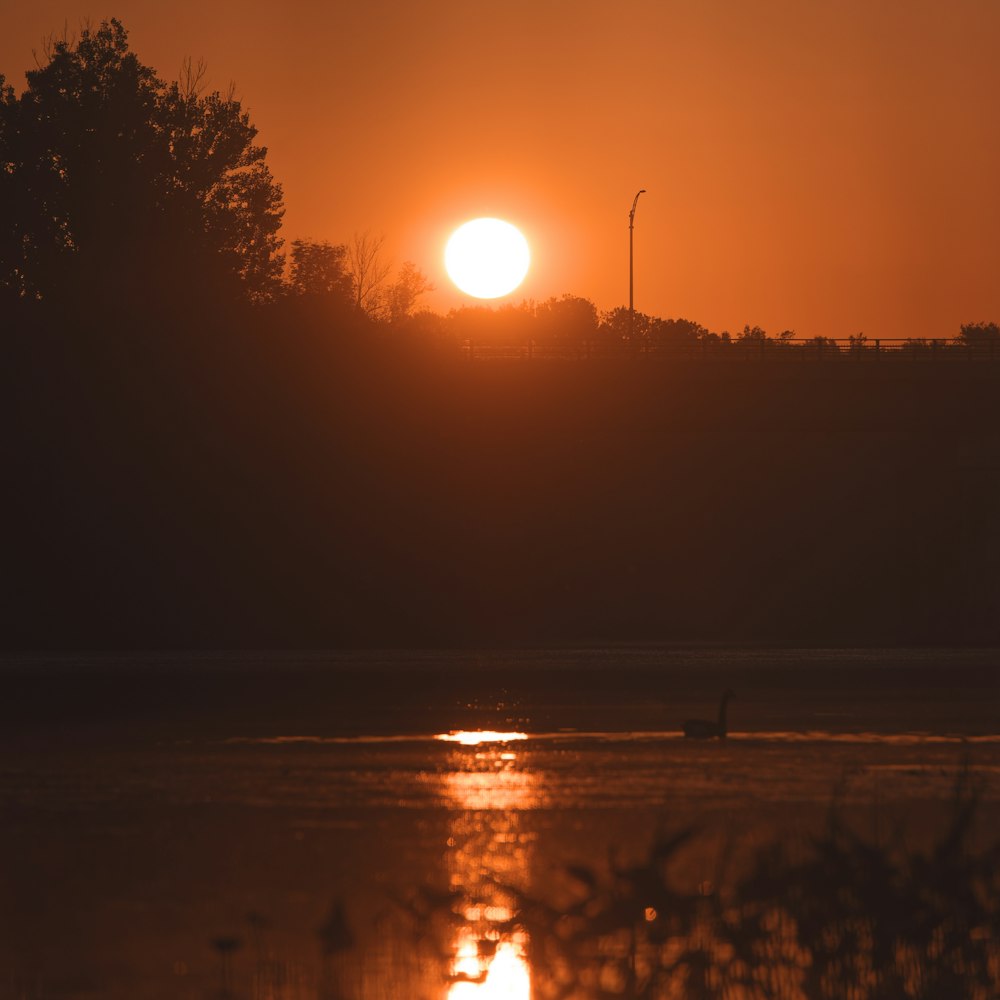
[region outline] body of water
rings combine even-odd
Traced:
[[[532,929],[532,905],[565,915],[577,899],[648,857],[650,844],[692,830],[672,860],[671,884],[692,898],[716,899],[770,843],[805,853],[832,811],[868,842],[920,851],[947,830],[958,784],[974,788],[980,802],[973,846],[1000,827],[1000,655],[990,651],[849,651],[644,649],[418,654],[211,654],[9,658],[0,669],[7,692],[0,780],[3,874],[0,890],[0,995],[23,997],[366,997],[477,1000],[553,996],[558,970]],[[733,689],[726,740],[685,740],[680,726],[687,717],[714,719],[724,689]],[[627,996],[630,986],[607,972],[606,994]],[[598,995],[582,978],[567,995]],[[661,917],[651,903],[643,912],[653,927]]]

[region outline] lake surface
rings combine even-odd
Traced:
[[[546,996],[536,940],[511,918],[527,897],[562,905],[584,881],[639,860],[657,835],[696,827],[671,875],[680,888],[709,895],[766,844],[806,845],[832,809],[875,844],[895,838],[917,849],[944,832],[960,775],[971,775],[980,796],[977,838],[1000,828],[1000,653],[986,650],[914,651],[642,648],[495,652],[312,654],[259,653],[8,657],[0,667],[5,690],[0,785],[3,873],[0,882],[0,997],[422,997],[455,1000]],[[686,717],[715,718],[719,694],[733,688],[727,740],[685,741],[679,726]]]

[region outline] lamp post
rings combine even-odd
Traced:
[[[631,345],[634,340],[634,307],[633,284],[633,238],[634,220],[638,198],[642,193],[646,193],[644,188],[635,195],[629,215],[629,315],[630,319],[629,330],[629,341]]]

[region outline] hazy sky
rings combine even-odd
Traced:
[[[664,316],[685,316],[720,331],[758,323],[773,333],[791,327],[800,335],[951,336],[965,320],[1000,319],[1000,3],[995,0],[683,0],[578,0],[294,2],[120,0],[106,12],[71,0],[34,0],[30,5],[4,3],[0,69],[17,88],[46,34],[113,15],[123,20],[138,56],[168,80],[176,77],[185,55],[207,60],[212,87],[237,86],[286,194],[285,236],[346,241],[355,230],[383,233],[394,261],[413,260],[438,286],[426,304],[441,311],[466,301],[443,273],[443,243],[456,224],[478,215],[500,215],[521,227],[533,248],[534,266],[513,300],[571,293],[591,297],[601,309],[628,302],[628,210],[636,190],[646,188],[636,215],[636,308]]]

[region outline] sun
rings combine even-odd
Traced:
[[[492,299],[508,294],[520,285],[527,273],[530,263],[530,252],[526,239],[514,225],[496,218],[478,218],[461,225],[449,238],[445,251],[445,267],[450,278],[459,289],[475,298]]]

